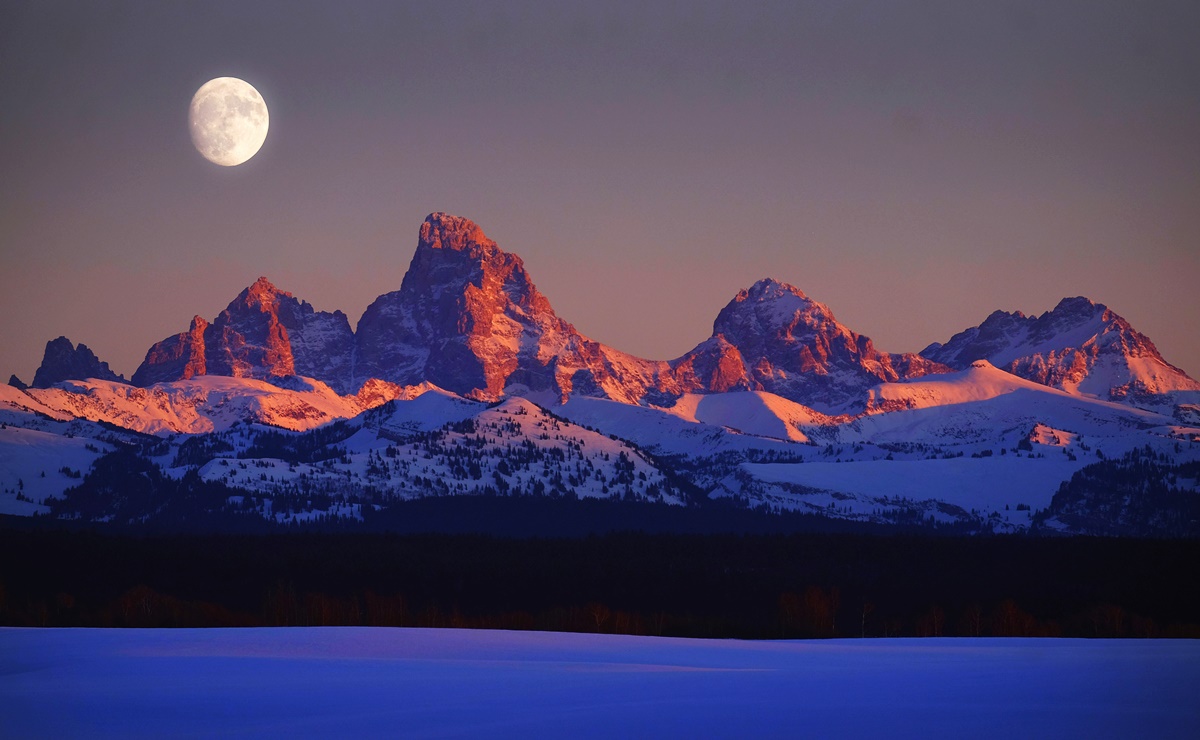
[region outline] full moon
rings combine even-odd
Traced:
[[[191,139],[198,152],[211,162],[224,166],[234,166],[244,163],[256,154],[264,142],[268,131],[269,117],[265,101],[255,88],[241,79],[230,77],[221,77],[209,81],[198,89],[190,104],[188,118]]]

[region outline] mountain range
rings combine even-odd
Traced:
[[[1200,391],[1200,384],[1164,360],[1151,341],[1109,308],[1081,297],[1067,298],[1041,317],[997,311],[980,323],[914,355],[879,352],[870,339],[840,324],[829,309],[788,284],[767,278],[738,293],[716,316],[712,335],[683,356],[669,361],[643,360],[588,338],[557,315],[515,254],[503,251],[471,220],[435,212],[421,226],[417,249],[399,290],[377,297],[352,329],[345,313],[317,311],[263,277],[241,292],[211,323],[196,315],[187,330],[152,345],[130,382],[139,387],[209,375],[266,379],[297,375],[318,379],[340,393],[354,393],[373,378],[405,386],[427,382],[467,397],[490,400],[537,391],[608,398],[628,403],[660,403],[686,394],[745,390],[767,391],[826,413],[860,409],[867,390],[878,384],[965,369],[980,358],[1033,382],[1090,396],[1158,408],[1169,405],[1173,391]],[[91,378],[123,381],[83,345],[75,348],[63,336],[50,342],[31,386],[43,389],[63,380]]]
[[[590,339],[557,315],[516,254],[504,251],[469,219],[434,212],[421,225],[415,254],[399,289],[375,298],[353,329],[345,313],[320,311],[260,277],[211,321],[196,315],[185,331],[155,343],[128,382],[84,346],[53,339],[30,387],[14,377],[0,399],[0,512],[82,517],[82,510],[64,504],[88,487],[70,475],[42,486],[47,466],[84,475],[103,457],[137,444],[166,480],[198,479],[236,491],[257,516],[279,520],[278,498],[317,492],[333,501],[320,516],[356,518],[385,501],[454,494],[591,496],[692,505],[721,500],[768,511],[801,510],[839,518],[898,521],[906,518],[984,528],[1131,532],[1190,531],[1196,524],[1172,507],[1197,484],[1191,470],[1200,436],[1200,384],[1166,361],[1148,338],[1107,307],[1078,296],[1037,317],[1001,311],[916,355],[888,353],[837,321],[830,309],[789,284],[766,278],[738,293],[717,315],[711,336],[673,361],[642,359]],[[1090,461],[1143,455],[1162,456],[1165,503],[1149,514],[1128,503],[1097,524],[1075,491],[1071,513],[1054,510],[1054,499]],[[463,448],[473,449],[469,467],[460,456]]]

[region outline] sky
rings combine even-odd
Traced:
[[[717,313],[741,289],[766,276],[794,284],[887,352],[917,351],[979,322],[996,309],[1041,314],[1066,296],[1083,295],[1108,305],[1154,341],[1167,360],[1200,378],[1200,43],[1200,5],[1194,2],[784,2],[778,3],[388,2],[89,3],[0,1],[0,372],[31,380],[47,340],[62,335],[86,344],[118,372],[131,375],[152,343],[187,329],[193,314],[210,320],[261,274],[320,310],[343,310],[353,326],[374,297],[399,288],[425,215],[440,210],[472,218],[506,251],[517,253],[558,314],[593,339],[646,358],[673,359],[709,336]],[[243,78],[259,89],[270,110],[270,133],[256,157],[232,169],[210,164],[194,150],[187,129],[187,105],[201,84],[219,75]]]

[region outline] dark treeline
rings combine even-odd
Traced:
[[[612,533],[573,538],[511,538],[466,534],[297,533],[226,535],[119,535],[92,530],[6,529],[0,532],[0,623],[8,625],[133,627],[303,625],[429,626],[617,632],[638,634],[759,638],[994,635],[1112,637],[1200,637],[1200,543],[1194,541],[1072,538],[883,536],[850,533],[744,534]]]
[[[1077,470],[1069,480],[1061,484],[1049,509],[1034,517],[1037,525],[1053,517],[1073,530],[1108,536],[1133,536],[1149,532],[1166,537],[1200,537],[1200,496],[1196,495],[1195,479],[1200,478],[1200,462],[1176,463],[1168,454],[1146,447],[1132,450],[1117,460],[1105,460]],[[1183,451],[1177,442],[1176,453]]]
[[[686,507],[654,502],[533,495],[513,496],[488,495],[436,496],[398,501],[379,494],[365,496],[360,519],[340,518],[320,513],[331,501],[329,494],[261,495],[202,479],[193,470],[177,480],[164,475],[155,466],[126,450],[100,458],[92,475],[59,498],[46,498],[51,516],[0,517],[0,527],[41,529],[79,526],[117,534],[285,533],[290,532],[477,533],[508,537],[552,536],[573,537],[633,530],[655,533],[734,533],[757,534],[800,532],[887,534],[920,532],[940,535],[991,533],[988,523],[939,523],[925,520],[920,511],[902,521],[879,523],[830,518],[819,514],[757,510],[720,500]],[[260,514],[261,500],[269,499],[280,519],[266,519]]]

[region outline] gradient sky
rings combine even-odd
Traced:
[[[474,219],[504,249],[518,253],[559,314],[590,337],[647,358],[672,359],[709,336],[716,313],[741,289],[766,275],[796,285],[886,352],[914,351],[979,322],[995,309],[1043,313],[1065,296],[1083,295],[1107,304],[1155,341],[1167,360],[1200,378],[1200,5],[1195,2],[1071,2],[577,3],[565,2],[397,3],[53,3],[0,3],[0,374],[31,380],[47,340],[62,334],[90,346],[117,371],[130,375],[153,342],[186,329],[193,314],[211,319],[260,274],[322,310],[343,309],[353,324],[376,295],[399,288],[425,214],[439,209]],[[205,80],[226,75],[247,79],[270,106],[271,131],[260,153],[242,167],[222,168],[205,161],[190,145],[187,103]]]

